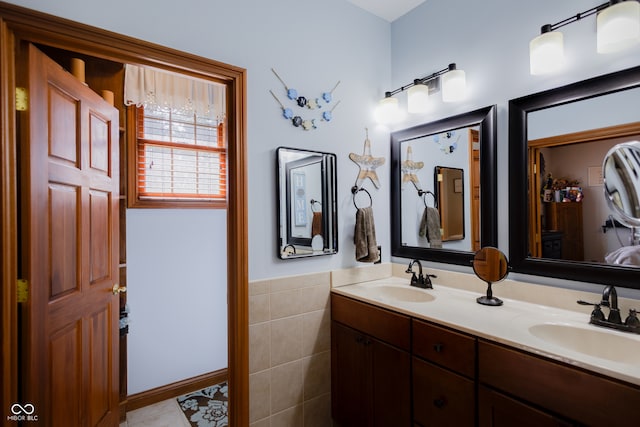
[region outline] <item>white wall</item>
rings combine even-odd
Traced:
[[[127,214],[127,299],[130,309],[128,347],[128,393],[132,394],[227,367],[227,316],[226,231],[226,210],[175,210],[128,209]]]
[[[564,36],[567,65],[562,72],[549,76],[530,76],[528,46],[531,39],[538,35],[542,25],[555,23],[599,4],[601,0],[542,0],[534,2],[491,0],[476,2],[465,0],[430,0],[391,24],[392,89],[443,68],[453,62],[466,71],[468,96],[464,102],[445,104],[438,100],[432,113],[413,117],[396,127],[398,129],[496,104],[498,109],[498,241],[500,249],[508,254],[508,100],[604,74],[640,65],[640,46],[618,54],[598,55],[596,51],[595,16],[561,28]],[[514,279],[583,289],[597,292],[601,286],[561,281],[552,279],[511,274]],[[640,298],[640,291],[622,290],[625,294]],[[439,264],[441,268],[456,268]]]

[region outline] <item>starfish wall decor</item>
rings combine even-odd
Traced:
[[[360,170],[356,180],[355,187],[360,188],[364,180],[368,178],[371,180],[376,188],[380,188],[381,185],[377,175],[376,168],[384,164],[386,158],[382,157],[373,157],[371,154],[370,141],[368,137],[368,129],[365,129],[366,133],[366,138],[364,144],[363,155],[358,155],[354,153],[349,153],[349,158],[357,164],[360,168]]]
[[[420,182],[416,172],[424,167],[424,162],[413,162],[412,148],[409,144],[407,147],[406,160],[402,162],[401,166],[402,174],[403,172],[402,183],[404,184],[411,181],[419,192],[422,190]]]

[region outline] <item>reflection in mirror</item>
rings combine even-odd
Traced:
[[[496,200],[495,192],[496,176],[495,126],[496,112],[494,106],[391,133],[392,255],[410,258],[465,265],[469,265],[474,253],[482,245],[495,245],[497,241]],[[443,182],[438,180],[439,175],[448,178]]]
[[[608,263],[640,267],[640,141],[616,144],[606,155],[603,165],[603,176],[605,197],[613,218],[631,229],[631,234],[628,244],[608,254],[605,259]]]
[[[510,132],[509,165],[509,241],[511,266],[516,272],[575,280],[621,285],[640,288],[640,271],[629,266],[611,265],[605,258],[620,248],[629,238],[631,230],[613,219],[604,194],[602,165],[607,152],[617,144],[637,140],[640,136],[640,123],[636,108],[640,95],[640,68],[634,68],[509,101]]]
[[[281,147],[276,150],[277,155],[278,223],[278,253],[280,258],[287,259],[337,253],[337,226],[335,193],[336,195],[336,185],[335,166],[336,160],[335,154]]]
[[[508,262],[505,254],[494,247],[484,247],[476,253],[473,259],[473,269],[475,274],[482,280],[486,282],[488,286],[486,295],[481,297],[477,298],[477,302],[482,305],[497,306],[502,305],[503,301],[493,296],[492,284],[502,280],[507,276],[508,268]]]
[[[465,236],[465,214],[464,173],[463,169],[440,166],[436,166],[434,176],[434,185],[437,190],[438,208],[439,206],[441,233],[443,242],[458,240],[463,240]],[[479,220],[479,212],[476,210],[469,218],[473,228],[477,228],[477,224]],[[479,168],[479,165],[472,162],[469,167],[473,174],[475,168]],[[477,136],[477,130],[473,133]]]

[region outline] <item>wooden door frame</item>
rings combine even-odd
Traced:
[[[234,190],[228,192],[227,225],[228,361],[229,397],[229,424],[240,427],[249,425],[248,334],[248,257],[246,154],[246,70],[226,64],[32,10],[0,2],[0,246],[2,250],[0,304],[2,315],[2,385],[0,391],[3,415],[18,398],[17,294],[16,289],[18,258],[17,224],[18,220],[17,191],[18,175],[14,100],[15,96],[15,67],[14,40],[18,39],[118,62],[152,66],[226,84],[228,91],[228,186]]]

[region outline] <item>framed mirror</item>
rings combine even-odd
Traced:
[[[277,244],[278,256],[282,259],[290,259],[313,256],[334,254],[338,251],[337,236],[336,168],[336,154],[291,148],[280,147],[276,151],[276,166],[278,206],[278,239]]]
[[[496,106],[490,106],[466,113],[391,133],[391,254],[395,256],[470,266],[475,252],[483,246],[497,246],[496,149]],[[459,177],[451,180],[451,193],[462,196],[457,204],[448,204],[444,189],[438,184],[438,170],[460,170]],[[456,217],[463,222],[457,231],[443,232],[441,225]],[[448,240],[443,239],[444,234],[455,237]]]
[[[614,283],[618,286],[640,289],[640,266],[613,264],[606,261],[606,255],[625,245],[631,230],[613,219],[605,197],[602,165],[607,153],[615,144],[640,139],[640,117],[637,107],[640,96],[640,66],[509,101],[509,248],[512,271],[521,273],[596,283]]]

